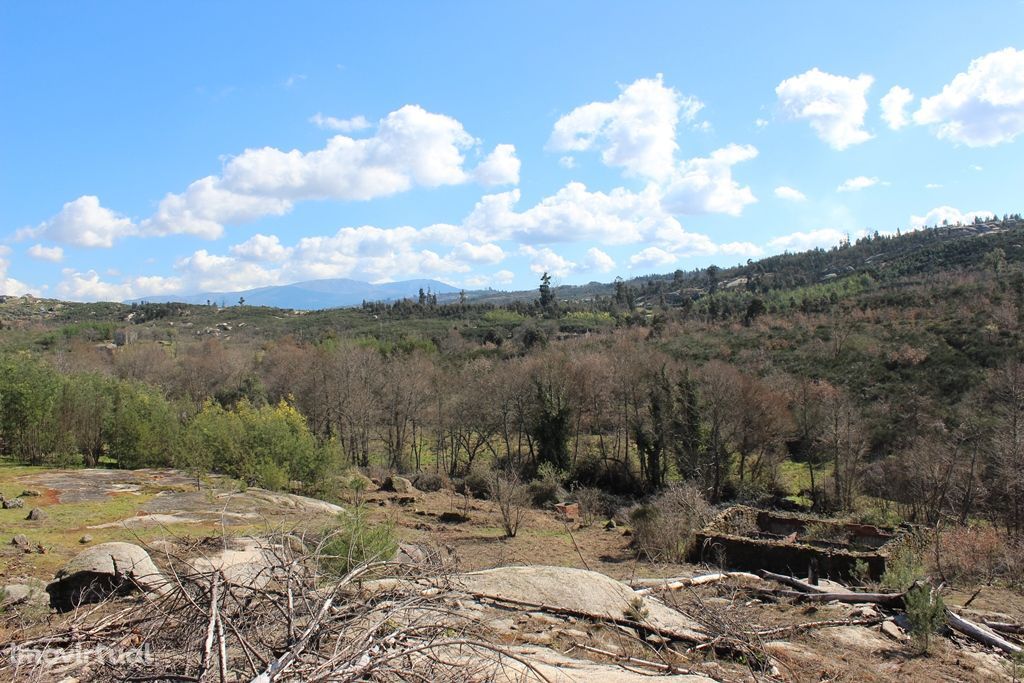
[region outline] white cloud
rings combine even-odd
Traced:
[[[779,186],[774,189],[774,194],[777,198],[794,202],[803,202],[807,200],[806,195],[800,191],[794,188],[786,186]]]
[[[1012,141],[1024,131],[1024,50],[1007,48],[983,56],[971,61],[966,72],[961,72],[935,96],[923,98],[913,117],[915,123],[932,126],[937,137],[973,147],[992,146]]]
[[[515,279],[515,275],[512,271],[506,270],[500,270],[494,274],[492,278],[495,284],[508,285]]]
[[[370,128],[372,124],[363,115],[358,115],[348,119],[343,119],[330,116],[325,116],[319,112],[310,117],[310,122],[319,127],[325,129],[336,130],[342,132],[354,132]]]
[[[509,184],[518,184],[521,162],[516,156],[515,146],[510,144],[500,144],[474,169],[474,177],[476,181],[485,186],[491,186]]]
[[[497,239],[509,239],[530,244],[589,240],[607,244],[619,244],[639,241],[649,230],[659,225],[670,225],[678,222],[661,210],[659,196],[653,189],[639,193],[619,188],[607,193],[589,191],[583,183],[571,182],[553,195],[545,198],[531,208],[518,212],[513,209],[520,197],[519,190],[484,196],[464,222],[464,227],[482,241]]]
[[[667,267],[673,265],[678,259],[677,255],[663,249],[656,247],[648,247],[635,254],[630,257],[629,261],[631,269],[654,269]]]
[[[41,295],[41,290],[16,279],[7,276],[7,271],[10,264],[9,262],[10,248],[4,245],[0,245],[0,294],[11,296],[21,296],[28,294],[35,296]]]
[[[232,254],[244,260],[250,261],[277,262],[283,261],[291,255],[292,249],[283,246],[276,235],[256,234],[244,242],[231,246],[229,250]]]
[[[870,140],[873,136],[863,128],[864,120],[868,105],[866,95],[874,80],[870,75],[862,74],[855,78],[833,75],[814,68],[804,73],[784,80],[775,88],[782,111],[789,118],[807,120],[820,139],[838,151]]]
[[[741,186],[732,178],[732,165],[755,158],[759,152],[751,145],[731,145],[714,151],[706,158],[696,158],[681,162],[677,172],[665,189],[662,202],[666,209],[673,213],[722,213],[739,216],[745,206],[757,201],[749,186]]]
[[[496,264],[502,262],[505,258],[505,252],[499,245],[491,243],[480,244],[478,245],[467,242],[463,242],[452,250],[451,255],[454,259],[475,264]]]
[[[42,237],[55,242],[84,247],[112,247],[117,239],[137,233],[137,228],[130,219],[101,206],[98,197],[90,195],[83,195],[75,200],[65,203],[58,214],[34,228],[25,229],[18,232],[17,238]]]
[[[748,242],[732,242],[718,245],[718,251],[723,254],[732,256],[752,258],[764,254],[763,249],[758,245]]]
[[[559,158],[558,162],[560,166],[569,169],[575,168],[576,163],[574,157],[570,155],[566,155]]]
[[[284,88],[291,88],[298,83],[307,79],[307,75],[303,74],[291,74],[284,82]]]
[[[859,176],[847,179],[835,189],[839,192],[850,192],[859,191],[880,184],[888,184],[875,177]]]
[[[444,115],[431,113],[415,105],[406,105],[380,120],[376,134],[369,138],[355,139],[342,135],[331,137],[324,148],[306,153],[295,150],[287,152],[274,148],[249,149],[228,161],[222,175],[222,182],[230,191],[289,200],[316,199],[366,200],[405,191],[415,186],[433,187],[465,183],[468,179],[463,152],[475,146],[475,141],[457,120]]]
[[[40,260],[55,262],[60,262],[63,258],[64,254],[62,248],[58,246],[52,247],[45,247],[41,244],[35,244],[26,251],[31,257]]]
[[[578,107],[562,117],[556,122],[547,147],[553,151],[574,152],[599,149],[606,165],[625,169],[627,175],[660,180],[672,175],[674,165],[674,155],[677,148],[676,129],[679,120],[692,121],[703,104],[693,97],[684,97],[674,89],[665,86],[661,74],[653,79],[640,79],[625,87],[614,101],[594,102]]]
[[[573,273],[577,268],[577,264],[559,255],[549,248],[545,247],[538,249],[528,245],[522,245],[519,253],[530,257],[530,271],[539,274],[547,273],[554,277],[563,278]]]
[[[944,224],[952,225],[973,223],[976,217],[987,218],[995,216],[993,212],[984,210],[963,212],[951,206],[945,205],[931,209],[924,216],[911,215],[910,220],[911,227],[917,229],[929,226],[940,226]]]
[[[819,247],[824,248],[833,246],[847,239],[847,234],[839,230],[830,228],[802,232],[798,231],[787,235],[774,238],[766,244],[772,250],[802,251]]]
[[[914,100],[914,96],[909,89],[894,85],[879,102],[882,109],[882,117],[891,130],[898,130],[909,124],[911,120],[907,110],[908,105]]]
[[[943,185],[942,184],[934,183],[928,183],[925,185],[925,189],[939,189],[943,187]]]
[[[223,233],[225,225],[251,222],[268,215],[282,215],[290,211],[293,204],[289,199],[236,192],[226,187],[222,179],[211,175],[191,183],[184,193],[167,195],[160,202],[154,215],[142,221],[139,226],[139,233],[148,236],[163,236],[177,234],[187,234],[206,239],[218,239]]]
[[[115,283],[103,281],[95,270],[80,272],[73,269],[64,269],[62,282],[57,286],[57,293],[61,298],[77,300],[122,301],[133,298],[179,292],[181,287],[181,281],[177,278],[171,277],[149,276],[126,279],[119,283]]]
[[[974,164],[969,166],[969,169],[976,172],[980,172],[984,170],[984,167],[980,165]]]
[[[444,115],[432,113],[412,104],[392,112],[379,122],[375,135],[357,140],[340,134],[330,138],[323,149],[305,152],[267,147],[247,150],[227,161],[220,176],[207,176],[192,183],[183,193],[170,193],[161,200],[154,215],[136,224],[100,206],[98,198],[87,195],[65,205],[61,213],[37,228],[20,232],[20,236],[43,236],[53,240],[83,246],[111,247],[116,239],[129,235],[189,234],[208,239],[219,238],[226,225],[252,221],[268,215],[281,215],[290,211],[295,201],[320,199],[365,200],[396,194],[414,188],[462,184],[475,179],[486,185],[518,182],[519,163],[512,145],[498,145],[476,169],[466,170],[464,152],[478,148],[478,141],[467,133],[459,121]],[[345,121],[321,117],[313,120],[337,127],[357,128],[364,122],[359,117]]]
[[[764,128],[769,125],[769,121],[763,118],[757,118],[754,123],[757,128]]]
[[[615,268],[615,262],[612,257],[598,248],[594,247],[587,250],[583,262],[584,269],[606,273]]]

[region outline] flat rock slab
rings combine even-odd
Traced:
[[[458,575],[452,578],[453,585],[473,595],[499,600],[504,599],[570,611],[597,619],[623,619],[639,601],[646,616],[645,621],[653,626],[687,640],[702,640],[703,635],[698,624],[679,612],[648,596],[640,596],[626,584],[599,573],[575,568],[544,566],[519,566],[498,568]]]
[[[717,683],[714,679],[694,674],[680,674],[664,675],[635,673],[617,665],[582,659],[575,659],[545,647],[511,647],[512,654],[531,665],[505,657],[499,662],[488,661],[483,667],[488,680],[504,683],[517,683],[521,681],[537,680],[537,671],[552,683],[650,683],[654,681],[676,683]],[[460,653],[470,666],[481,664],[482,657],[466,657],[464,653]],[[456,653],[454,659],[461,658]]]
[[[139,493],[144,487],[154,488],[194,486],[194,479],[181,472],[174,470],[116,470],[95,469],[56,470],[19,477],[19,481],[36,489],[49,489],[56,492],[57,502],[68,503],[93,502],[105,500],[111,495]]]
[[[270,561],[272,549],[267,546],[265,541],[251,537],[242,537],[227,540],[224,548],[193,559],[189,563],[195,576],[211,575],[218,570],[227,583],[244,588],[258,589],[266,586],[272,578]]]
[[[141,503],[137,515],[97,525],[90,528],[139,528],[215,522],[233,526],[250,524],[259,520],[293,516],[307,518],[311,516],[332,516],[344,511],[341,507],[327,502],[294,494],[274,492],[256,488],[238,491],[230,481],[220,476],[210,477],[210,488],[195,490],[195,478],[176,470],[147,469],[130,471],[103,469],[50,470],[20,477],[20,483],[49,491],[57,503],[103,502],[113,496],[150,494]]]

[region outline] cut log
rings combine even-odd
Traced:
[[[956,614],[947,608],[946,612],[947,620],[951,628],[985,645],[999,649],[1009,654],[1015,655],[1023,651],[1021,647],[1004,639],[995,633]]]

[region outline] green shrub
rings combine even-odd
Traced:
[[[370,523],[364,507],[360,505],[340,514],[338,526],[326,533],[320,551],[320,564],[324,571],[335,576],[343,576],[360,565],[376,561],[385,561],[393,558],[397,550],[397,543],[394,533],[394,525],[390,522]]]
[[[919,550],[909,543],[908,543],[897,548],[889,557],[886,563],[886,569],[880,581],[882,587],[889,590],[902,591],[907,589],[924,576],[924,568]]]
[[[930,644],[930,636],[938,630],[945,622],[945,608],[942,598],[926,584],[916,584],[907,593],[905,598],[906,608],[906,614],[911,626],[911,634],[923,652],[927,652]]]

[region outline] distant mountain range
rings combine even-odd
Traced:
[[[421,279],[375,284],[349,279],[323,279],[278,286],[272,286],[232,292],[206,292],[187,295],[150,296],[130,301],[126,303],[157,302],[176,302],[192,304],[204,304],[209,301],[221,305],[235,305],[243,297],[246,305],[278,307],[287,309],[308,310],[355,306],[360,305],[364,301],[393,301],[405,298],[418,298],[419,290],[430,291],[442,297],[459,293],[460,289],[433,279]]]

